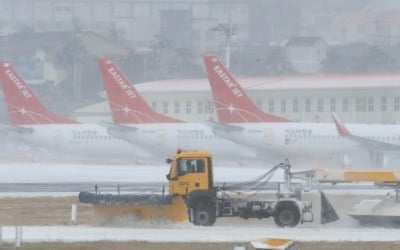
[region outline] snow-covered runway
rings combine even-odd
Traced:
[[[169,171],[169,165],[123,165],[79,164],[44,163],[0,163],[0,183],[50,183],[83,182],[136,182],[140,183],[147,182],[166,182],[166,175]],[[254,168],[246,166],[238,167],[219,166],[214,169],[215,182],[238,182],[248,180],[265,173],[272,166],[263,168]],[[283,178],[277,172],[277,178]]]
[[[23,242],[83,242],[106,241],[137,241],[160,242],[246,242],[257,239],[270,237],[287,238],[300,242],[316,242],[321,241],[334,242],[353,241],[351,242],[369,241],[400,241],[400,229],[372,228],[267,228],[263,229],[248,227],[198,227],[186,225],[181,228],[164,228],[160,229],[152,228],[115,228],[72,226],[51,227],[43,226],[31,226],[23,227]],[[3,227],[3,240],[6,242],[13,242],[15,235],[15,227]]]

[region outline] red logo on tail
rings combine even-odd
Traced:
[[[137,92],[135,88],[124,75],[120,69],[110,60],[100,58],[99,63],[108,99],[114,122],[122,124],[152,123],[177,123],[183,121],[163,115],[156,112],[147,104],[142,96]]]
[[[208,75],[217,112],[220,122],[225,123],[236,123],[259,122],[290,122],[287,119],[264,112],[257,107],[246,94],[239,84],[224,66],[216,56],[204,56],[204,60]]]
[[[0,62],[0,79],[7,104],[9,115],[12,123],[18,125],[31,124],[52,124],[59,123],[57,124],[77,123],[74,121],[57,115],[48,110],[39,100],[37,97],[22,79],[18,75],[12,67],[7,62]]]

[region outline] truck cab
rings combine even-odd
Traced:
[[[178,150],[173,159],[167,159],[167,162],[171,164],[170,171],[166,178],[169,180],[169,193],[174,196],[178,195],[184,198],[188,211],[189,219],[194,225],[210,226],[215,223],[217,216],[217,203],[213,180],[213,173],[212,156],[210,153],[203,151],[184,151]]]
[[[172,160],[167,160],[171,165],[169,174],[166,176],[169,181],[169,190],[170,194],[175,195],[187,195],[195,191],[200,190],[211,190],[213,187],[212,158],[211,154],[207,152],[201,151],[180,151],[179,149],[177,153]]]

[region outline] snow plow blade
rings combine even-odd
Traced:
[[[116,195],[114,194],[101,194],[86,192],[79,192],[79,201],[83,203],[97,204],[112,205],[126,205],[130,204],[141,205],[166,205],[172,203],[172,195],[147,195],[139,194],[141,195],[129,194],[121,194]]]
[[[339,216],[337,214],[335,210],[329,201],[324,193],[325,192],[320,191],[321,201],[321,224],[326,224],[334,222],[338,220],[339,220]]]
[[[97,221],[107,222],[119,217],[122,218],[126,216],[137,219],[150,219],[154,220],[163,219],[177,222],[188,221],[187,207],[183,199],[179,196],[163,195],[147,195],[139,194],[141,195],[128,194],[124,195],[110,194],[99,194],[87,192],[79,192],[79,201],[83,203],[92,204]]]

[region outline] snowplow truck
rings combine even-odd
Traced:
[[[291,183],[292,177],[300,177],[290,172],[290,164],[279,164],[262,176],[247,182],[232,185],[214,186],[212,156],[209,152],[201,151],[178,151],[172,159],[166,159],[170,166],[170,170],[166,177],[169,182],[169,195],[113,194],[104,194],[84,192],[80,192],[79,197],[80,202],[93,204],[97,210],[108,216],[112,214],[136,213],[142,218],[165,218],[175,221],[181,221],[188,220],[195,225],[204,226],[212,226],[216,221],[218,217],[228,217],[255,218],[259,219],[273,217],[277,227],[295,227],[300,223],[313,221],[312,202],[302,200],[298,190],[293,190]],[[279,168],[283,168],[285,172],[285,180],[278,190],[276,199],[270,200],[256,200],[228,195],[229,191],[251,186],[258,188]],[[325,220],[329,222],[337,219],[335,215]],[[301,174],[302,179],[311,177],[307,174]]]

